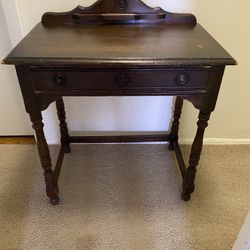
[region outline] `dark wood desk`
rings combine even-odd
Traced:
[[[2,63],[15,64],[26,109],[29,114],[37,137],[37,144],[42,166],[44,170],[47,194],[52,204],[57,204],[59,200],[58,193],[58,179],[64,154],[70,152],[70,143],[83,142],[124,142],[166,140],[170,141],[169,148],[175,151],[183,179],[182,200],[190,200],[190,195],[194,190],[194,182],[203,142],[203,136],[211,113],[215,108],[216,103],[225,66],[236,64],[235,60],[196,22],[196,18],[190,14],[175,14],[164,11],[160,8],[152,9],[139,1],[127,0],[100,0],[89,8],[78,7],[71,12],[61,13],[46,13],[39,24],[29,33],[5,59]],[[170,135],[165,135],[98,137],[71,137],[68,132],[62,96],[141,96],[164,95],[176,96],[174,116]],[[187,169],[184,163],[178,142],[179,120],[184,99],[188,100],[199,110],[198,129],[192,146],[189,163]],[[48,145],[44,135],[41,111],[45,110],[52,102],[56,102],[61,132],[61,148],[56,165],[53,171]]]

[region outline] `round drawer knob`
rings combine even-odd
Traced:
[[[67,76],[66,76],[61,73],[56,73],[55,75],[54,73],[53,80],[53,81],[55,84],[56,85],[60,87],[65,86],[67,82]]]
[[[115,80],[116,84],[121,87],[123,87],[129,84],[130,79],[128,75],[125,73],[120,73],[116,75]]]
[[[124,0],[118,0],[118,4],[117,5],[118,9],[123,10],[127,8],[127,2]]]
[[[176,83],[180,85],[185,85],[189,82],[190,78],[189,74],[185,72],[181,72],[177,74],[176,79]]]

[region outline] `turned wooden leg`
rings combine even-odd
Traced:
[[[197,166],[199,162],[203,144],[203,140],[205,129],[208,125],[208,121],[211,113],[205,114],[201,112],[199,114],[199,119],[197,123],[198,127],[196,135],[194,141],[192,145],[191,152],[189,160],[189,166],[186,171],[184,178],[182,188],[183,186],[182,198],[184,201],[188,201],[191,197],[191,193],[194,192],[195,187],[194,183],[197,169]]]
[[[177,140],[178,141],[179,123],[179,122],[181,115],[183,104],[183,99],[180,97],[176,97],[174,112],[172,125],[171,132],[169,136],[169,141],[170,139],[169,146],[169,150],[174,150],[174,144]]]
[[[61,144],[64,145],[64,152],[66,153],[70,153],[71,151],[69,140],[69,134],[66,121],[66,116],[64,103],[62,98],[61,98],[56,101],[56,106],[57,110],[58,118],[60,122],[61,141]]]
[[[58,193],[58,186],[54,171],[52,169],[52,164],[49,150],[48,145],[46,141],[43,129],[44,125],[42,121],[42,116],[40,115],[42,114],[34,116],[30,115],[32,123],[33,123],[33,129],[35,130],[37,141],[37,145],[41,163],[44,170],[45,181],[46,185],[46,191],[47,195],[50,199],[51,204],[54,205],[58,204],[59,200]]]

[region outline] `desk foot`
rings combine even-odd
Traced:
[[[49,172],[45,171],[45,175],[44,173],[46,184],[46,193],[47,195],[50,199],[51,204],[54,205],[58,204],[59,200],[58,194],[59,192],[58,183],[57,185],[56,175],[54,171],[50,170]]]
[[[174,151],[174,143],[169,142],[168,148],[170,151]]]
[[[176,135],[170,134],[169,137],[169,143],[168,147],[170,151],[174,151],[175,149],[175,143],[178,142],[178,136]]]
[[[71,153],[71,149],[70,144],[65,144],[64,147],[64,153],[69,154],[67,153]]]
[[[191,194],[189,194],[182,192],[181,197],[183,201],[189,201],[191,197]]]
[[[51,205],[55,206],[55,205],[59,204],[59,197],[53,197],[55,198],[50,198],[50,201]]]

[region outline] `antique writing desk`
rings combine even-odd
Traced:
[[[190,200],[190,195],[194,190],[194,181],[202,147],[204,131],[208,124],[210,114],[215,108],[225,66],[235,64],[235,60],[196,22],[196,18],[190,14],[175,14],[164,11],[159,8],[152,9],[139,0],[100,0],[88,8],[78,7],[71,12],[61,13],[46,13],[39,24],[31,31],[5,59],[2,63],[15,64],[26,109],[30,116],[36,134],[39,154],[44,172],[47,194],[52,204],[57,204],[59,200],[58,193],[58,179],[64,154],[70,152],[70,143],[83,142],[104,142],[169,140],[169,150],[175,150],[183,181],[182,200]],[[163,95],[176,96],[174,116],[170,135],[146,136],[84,137],[71,137],[68,132],[62,96],[148,96],[150,95]],[[184,163],[178,142],[178,136],[179,120],[184,99],[189,100],[199,111],[198,128],[192,147],[188,167]],[[54,171],[52,167],[49,149],[44,135],[41,111],[45,110],[52,102],[56,102],[61,132],[61,149]]]

